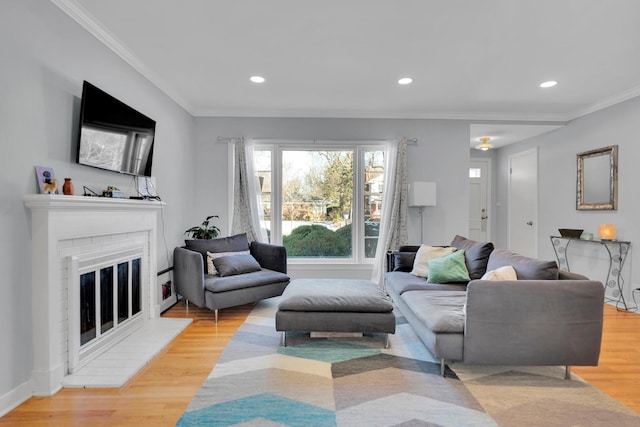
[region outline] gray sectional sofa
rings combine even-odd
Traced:
[[[461,283],[430,283],[424,278],[410,274],[419,246],[404,246],[389,254],[385,285],[395,304],[430,352],[441,361],[441,371],[444,376],[445,361],[460,361],[471,364],[538,365],[566,365],[566,377],[570,378],[570,366],[594,366],[598,363],[602,333],[604,290],[602,282],[589,280],[584,276],[560,270],[554,261],[542,261],[493,247],[491,242],[476,242],[457,235],[450,245],[464,251],[464,260],[471,280]],[[505,266],[512,266],[518,280],[480,280],[484,274]]]

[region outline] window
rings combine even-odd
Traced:
[[[470,168],[469,169],[469,178],[481,178],[481,168],[472,167]]]
[[[289,259],[294,260],[332,259],[358,263],[372,261],[375,256],[381,216],[384,172],[384,150],[377,146],[349,146],[337,145],[297,147],[289,144],[257,146],[254,152],[255,168],[259,177],[259,187],[264,217],[264,226],[271,242],[284,245]]]

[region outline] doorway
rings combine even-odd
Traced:
[[[490,223],[490,208],[491,193],[490,189],[491,179],[491,158],[476,158],[470,160],[469,173],[469,239],[482,242],[491,240]]]
[[[508,249],[524,256],[537,257],[537,217],[538,193],[537,148],[509,156],[508,164],[509,168],[508,191]]]

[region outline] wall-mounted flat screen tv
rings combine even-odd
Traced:
[[[79,137],[77,155],[77,163],[120,173],[142,176],[151,176],[155,128],[156,122],[93,85],[85,80],[83,87],[81,106]]]

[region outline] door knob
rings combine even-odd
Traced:
[[[526,221],[526,225],[531,226],[533,225],[533,222],[532,221],[528,221],[527,223]]]

